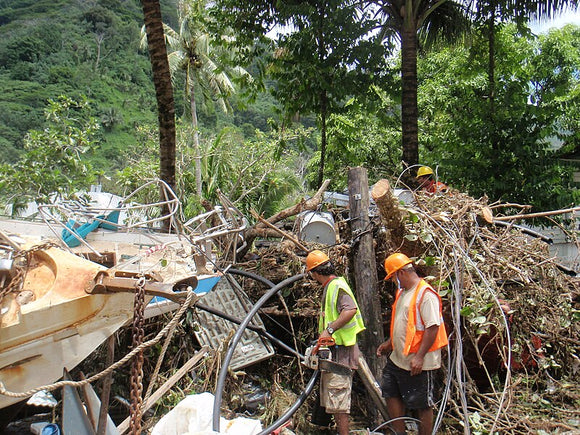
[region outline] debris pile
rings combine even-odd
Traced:
[[[417,256],[427,275],[433,276],[432,282],[448,302],[447,317],[454,342],[450,347],[448,374],[450,379],[447,417],[476,430],[497,431],[501,433],[528,433],[538,430],[578,430],[579,421],[580,386],[577,381],[580,368],[580,340],[579,281],[559,265],[560,260],[550,255],[548,244],[541,238],[524,234],[521,227],[498,225],[489,211],[499,214],[507,206],[500,204],[488,205],[486,198],[477,200],[456,191],[448,195],[438,196],[417,195],[416,207],[410,208],[402,250],[408,250]]]
[[[488,204],[487,198],[475,199],[456,190],[444,195],[413,194],[414,201],[407,205],[391,200],[379,205],[371,220],[382,309],[386,333],[394,289],[392,282],[384,282],[383,260],[392,252],[401,251],[414,258],[418,271],[441,293],[445,307],[444,316],[450,338],[441,390],[442,396],[435,425],[441,433],[456,433],[469,426],[471,433],[528,434],[539,430],[560,432],[580,430],[580,382],[580,282],[550,253],[546,240],[500,216],[514,213],[513,204]],[[281,213],[277,230],[260,228],[263,219],[247,230],[256,241],[267,236],[267,243],[255,243],[233,267],[258,275],[275,284],[303,272],[306,249],[323,248],[334,261],[338,272],[353,282],[352,238],[347,209],[327,206],[336,221],[337,243],[330,247],[302,241],[296,245],[297,235],[288,232],[290,221],[302,208],[296,205],[293,212]],[[246,401],[254,403],[252,415],[266,425],[280,417],[305,386],[308,376],[295,356],[280,352],[270,359],[228,375],[221,412],[228,418],[248,410]],[[286,288],[259,312],[270,333],[299,350],[315,337],[321,290],[315,282],[304,278]],[[185,393],[213,391],[227,343],[222,343],[181,387]],[[175,358],[165,362],[164,370],[170,372],[193,353],[191,338],[196,315],[194,310],[186,316],[169,346]],[[355,387],[352,414],[355,428],[373,427],[373,417]],[[310,406],[316,399],[313,394],[292,418],[296,434],[316,431],[309,422]],[[254,303],[269,289],[253,279],[239,278],[245,292]],[[259,390],[259,401],[248,397],[248,384]],[[170,409],[171,403],[164,402],[162,409]],[[231,260],[217,266],[227,268]],[[279,224],[287,222],[283,232]]]
[[[513,213],[513,204],[488,204],[487,198],[475,199],[456,190],[446,195],[431,195],[416,193],[414,203],[407,206],[394,202],[401,219],[390,218],[388,222],[400,222],[400,228],[389,228],[379,216],[372,219],[383,312],[388,316],[394,290],[391,283],[383,283],[382,262],[389,253],[401,251],[415,258],[418,269],[442,295],[446,307],[444,314],[451,340],[446,366],[446,377],[437,425],[452,432],[465,425],[476,431],[508,433],[529,433],[540,429],[574,431],[580,429],[580,385],[577,380],[580,369],[580,283],[550,252],[545,238],[501,218],[501,214]],[[235,266],[250,270],[276,282],[302,271],[301,251],[285,241],[254,252],[256,258]],[[304,280],[284,296],[284,302],[268,309],[268,313],[308,318],[317,315],[321,291],[315,283]],[[349,274],[350,233],[340,210],[331,210],[336,218],[341,243],[325,249],[336,262],[339,273]],[[259,290],[251,299],[260,298]]]

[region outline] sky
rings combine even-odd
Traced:
[[[540,21],[535,20],[530,22],[530,27],[533,33],[538,34],[547,32],[552,28],[560,28],[567,24],[574,24],[580,27],[580,7],[575,10],[567,10],[555,15],[554,17],[548,20],[545,19]],[[282,33],[278,27],[269,32],[268,37],[274,38],[281,33]]]
[[[531,30],[535,33],[543,33],[547,32],[551,28],[558,28],[562,27],[567,24],[574,24],[580,26],[580,8],[575,11],[566,11],[557,15],[550,20],[534,21],[530,23]]]

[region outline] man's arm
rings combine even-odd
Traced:
[[[339,329],[345,325],[350,322],[355,315],[358,309],[354,308],[352,309],[346,309],[341,311],[338,317],[335,321],[331,322],[330,325],[335,331]],[[329,337],[331,336],[325,328],[320,335],[320,337]]]
[[[386,355],[387,354],[393,350],[392,341],[390,337],[386,340],[386,341],[382,343],[377,347],[376,354],[378,356]]]
[[[433,344],[437,336],[439,325],[433,325],[425,329],[420,346],[417,352],[413,357],[410,362],[410,371],[412,376],[420,374],[422,370],[425,355],[429,350]]]

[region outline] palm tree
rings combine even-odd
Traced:
[[[459,2],[448,0],[379,0],[374,3],[379,7],[382,18],[382,34],[385,39],[398,38],[400,43],[401,59],[401,80],[402,92],[401,97],[403,162],[407,165],[413,165],[419,163],[418,142],[417,65],[417,56],[420,39],[426,43],[431,43],[440,38],[451,39],[462,33],[467,27],[469,22],[463,5]]]
[[[160,158],[160,179],[164,181],[173,189],[175,188],[175,148],[176,144],[175,125],[175,113],[173,91],[165,41],[159,0],[141,0],[144,17],[144,26],[149,52],[158,107]],[[162,210],[166,214],[167,210]]]
[[[239,66],[230,67],[218,64],[215,59],[228,55],[223,45],[219,44],[209,33],[207,29],[207,16],[206,0],[191,0],[179,2],[179,15],[180,27],[178,32],[164,23],[164,29],[165,39],[171,50],[168,56],[169,66],[174,78],[177,71],[185,71],[185,89],[189,99],[192,122],[195,169],[196,191],[198,196],[202,196],[201,156],[197,112],[197,101],[199,96],[203,97],[204,102],[216,101],[225,112],[229,110],[228,98],[235,92],[235,88],[229,76],[244,76],[249,79],[249,73]],[[223,43],[228,38],[222,38],[219,42]]]
[[[417,96],[417,56],[419,41],[431,42],[440,37],[452,39],[468,29],[470,11],[476,11],[475,20],[488,24],[489,50],[489,87],[490,107],[493,113],[494,79],[494,28],[497,18],[508,18],[517,20],[549,17],[564,7],[577,7],[580,2],[576,0],[551,0],[545,1],[527,0],[523,1],[505,0],[463,1],[440,0],[370,0],[378,7],[383,18],[382,32],[385,39],[398,37],[401,45],[401,70],[402,92],[401,102],[402,116],[403,162],[408,165],[418,164],[418,119]]]

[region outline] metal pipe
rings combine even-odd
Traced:
[[[511,223],[502,221],[499,221],[494,219],[493,224],[502,226],[507,227],[512,227],[519,230],[523,233],[537,238],[549,244],[553,244],[553,239],[542,234],[529,228]]]

